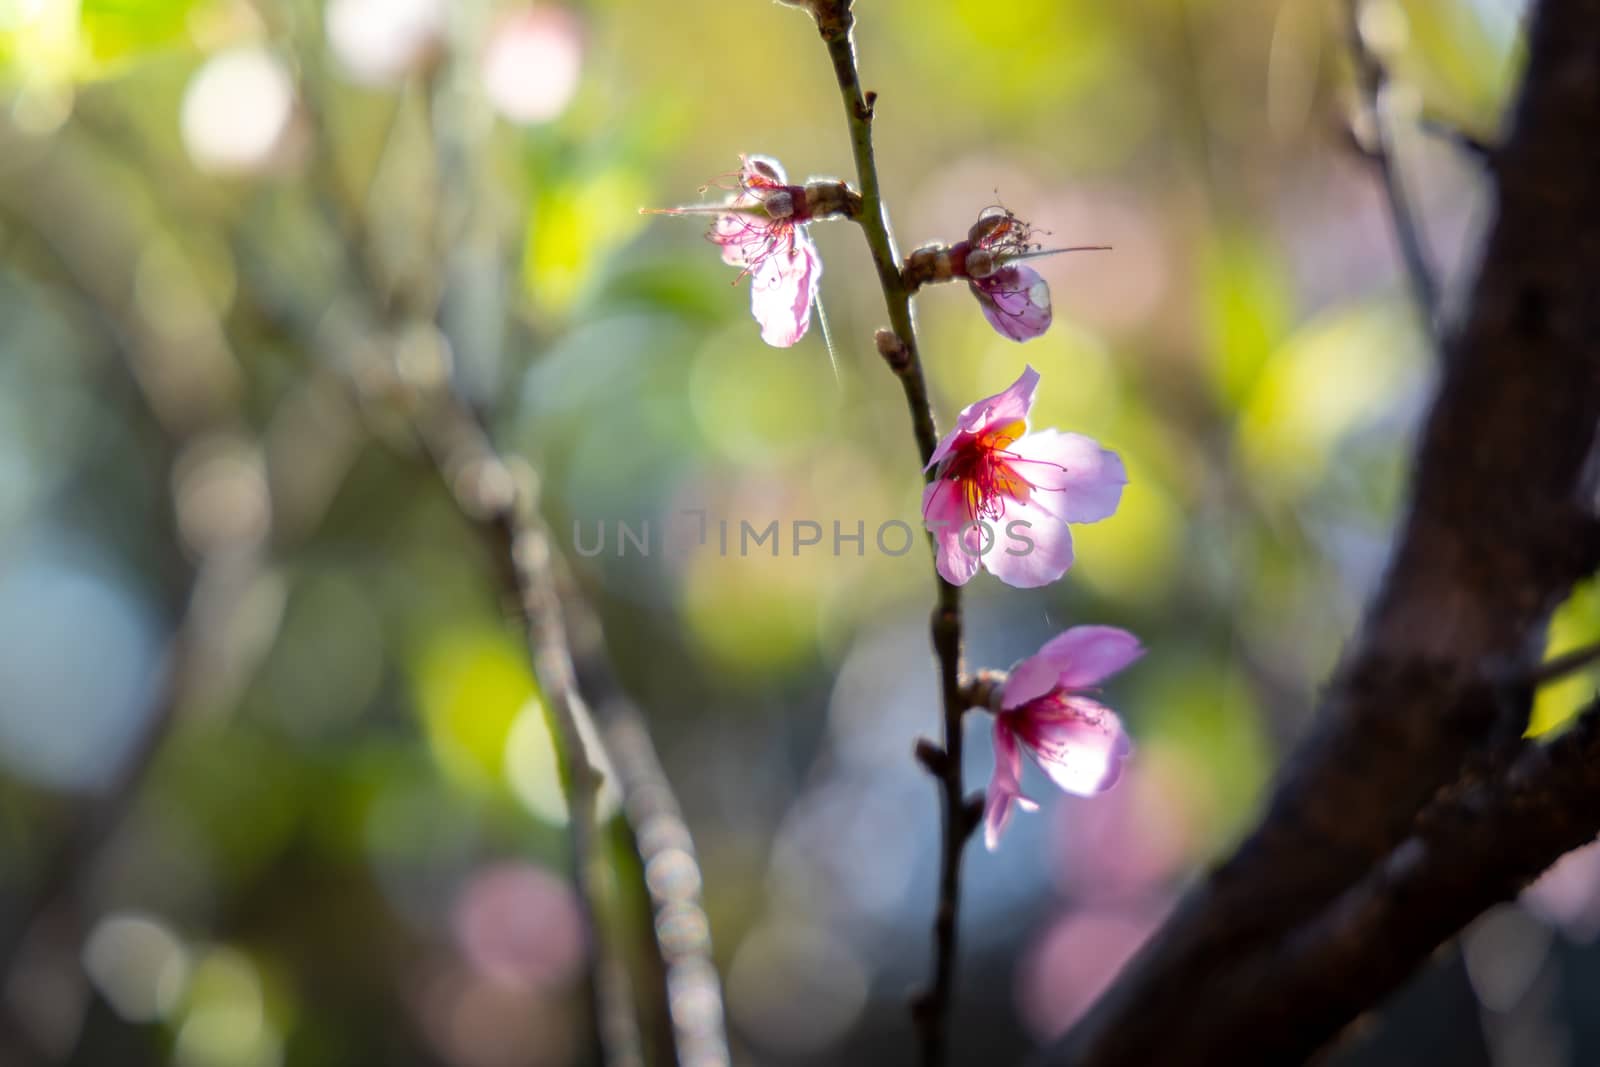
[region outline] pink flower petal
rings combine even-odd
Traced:
[[[789,250],[780,249],[765,257],[751,272],[751,299],[752,313],[762,327],[762,340],[775,347],[791,347],[806,333],[821,271],[821,261],[808,237],[797,233]]]
[[[1035,588],[1055,582],[1071,567],[1074,557],[1072,538],[1068,525],[1044,509],[1035,500],[1024,501],[1008,498],[996,529],[995,544],[983,558],[983,565],[1001,581],[1018,588]]]
[[[980,566],[981,531],[970,525],[960,482],[942,479],[926,485],[923,497],[923,513],[925,524],[934,534],[936,545],[936,566],[940,575],[953,584],[964,585],[974,576]]]
[[[1097,522],[1116,512],[1128,476],[1119,456],[1087,436],[1049,429],[1027,434],[1012,443],[1008,450],[1018,458],[1008,463],[1022,478],[1039,489],[1050,491],[1050,498],[1040,500],[1040,504],[1065,521],[1079,523]]]
[[[1029,364],[1014,383],[1001,392],[974,402],[962,410],[953,429],[943,437],[928,464],[929,468],[946,458],[963,435],[980,434],[988,430],[1026,420],[1040,376]]]
[[[1018,662],[1010,671],[1002,691],[1001,709],[1014,709],[1045,695],[1058,687],[1058,679],[1061,672],[1058,664],[1042,652]]]
[[[1041,375],[1030,365],[1025,365],[1024,370],[1016,381],[999,393],[979,400],[963,409],[958,418],[957,428],[972,433],[981,433],[989,429],[1002,427],[1018,421],[1025,421],[1031,409]]]
[[[1121,776],[1124,759],[1131,753],[1131,744],[1117,715],[1110,709],[1086,697],[1072,696],[1058,702],[1045,698],[1005,715],[1014,716],[1019,740],[1031,751],[1039,765],[1061,789],[1079,796],[1091,796],[1111,788]]]
[[[746,267],[757,260],[770,239],[769,229],[757,217],[732,213],[715,216],[708,238],[722,248],[722,260],[730,266]]]
[[[1017,740],[1010,728],[1009,721],[1003,716],[997,716],[993,729],[993,739],[995,766],[987,791],[984,816],[985,843],[988,850],[993,851],[997,848],[1000,837],[1009,823],[1014,805],[1029,811],[1037,810],[1037,804],[1022,794],[1020,784],[1021,760]]]
[[[1091,625],[1071,628],[1047,642],[1033,658],[1050,664],[1056,672],[1055,685],[1064,688],[1081,688],[1095,685],[1124,668],[1142,656],[1144,651],[1137,637],[1122,629],[1106,626]]]
[[[1029,266],[1013,265],[1001,268],[985,278],[969,280],[971,290],[981,305],[984,315],[1000,334],[1020,342],[1040,335],[1050,326],[1052,315],[1048,287],[1043,278]]]

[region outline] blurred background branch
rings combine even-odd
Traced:
[[[1381,5],[1368,5],[1365,0],[1342,0],[1345,30],[1359,98],[1355,136],[1356,145],[1370,159],[1381,180],[1390,215],[1394,237],[1419,314],[1432,332],[1439,328],[1439,287],[1421,222],[1414,209],[1397,154],[1393,125],[1395,118],[1385,63],[1369,48],[1362,25],[1363,11],[1381,11]]]
[[[1535,14],[1526,78],[1500,160],[1496,218],[1462,326],[1445,341],[1446,368],[1419,445],[1411,503],[1385,579],[1328,690],[1318,721],[1280,777],[1267,811],[1239,848],[1197,887],[1091,1016],[1050,1053],[1052,1063],[1222,1063],[1246,1036],[1266,1056],[1294,1059],[1309,1053],[1388,987],[1352,985],[1337,999],[1262,996],[1296,973],[1295,953],[1278,954],[1341,906],[1338,899],[1396,854],[1434,793],[1516,745],[1528,727],[1532,693],[1526,685],[1509,702],[1495,679],[1534,670],[1552,609],[1600,564],[1600,527],[1595,514],[1594,428],[1600,419],[1600,364],[1592,344],[1600,329],[1589,271],[1600,268],[1600,182],[1589,146],[1600,136],[1600,83],[1591,64],[1600,46],[1600,9],[1582,0],[1548,0]],[[1511,863],[1480,908],[1536,873],[1525,854]],[[1390,942],[1363,939],[1340,946],[1386,961]],[[1398,854],[1404,863],[1449,863],[1449,850]],[[1475,912],[1451,906],[1454,925],[1428,927],[1442,939]],[[1483,821],[1481,849],[1491,850],[1493,820]]]

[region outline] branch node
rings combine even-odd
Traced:
[[[961,824],[958,828],[958,840],[964,844],[973,834],[982,822],[986,800],[984,792],[975,791],[967,795],[961,809]]]
[[[1007,672],[983,668],[974,675],[963,678],[961,688],[961,695],[967,708],[980,708],[996,714],[999,710],[999,703],[1004,685],[1008,678]]]
[[[892,329],[881,328],[875,332],[875,341],[878,352],[884,359],[889,368],[897,375],[903,375],[911,369],[910,353],[906,345]]]
[[[934,777],[942,780],[947,776],[950,765],[948,753],[936,743],[926,737],[918,737],[914,747],[914,755],[918,762]]]

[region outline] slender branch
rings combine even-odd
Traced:
[[[691,835],[651,739],[644,716],[626,692],[611,663],[598,616],[569,576],[559,572],[540,579],[557,585],[568,610],[568,622],[579,688],[589,694],[623,798],[624,813],[633,831],[651,905],[653,939],[664,968],[666,1007],[679,1067],[724,1067],[732,1061],[726,1034],[721,984],[712,957],[710,923],[701,900],[703,879]]]
[[[552,584],[544,579],[550,569],[551,544],[536,524],[529,487],[521,485],[477,418],[447,390],[442,390],[428,410],[418,416],[415,425],[430,458],[461,512],[480,534],[523,631],[556,747],[558,768],[567,800],[574,883],[596,960],[595,993],[605,1064],[642,1064],[639,1033],[633,1019],[632,994],[625,971],[603,934],[603,887],[607,874],[604,851],[597,841],[597,804],[602,777],[599,762],[600,738],[578,689],[561,606]]]
[[[536,537],[528,524],[533,509],[478,418],[446,383],[426,398],[410,426],[443,484],[485,544],[506,595],[516,611],[543,699],[569,815],[568,840],[574,888],[594,963],[588,975],[594,1039],[605,1064],[630,1066],[642,1062],[641,1042],[633,1016],[628,977],[603,935],[600,890],[607,872],[594,827],[601,773],[591,760],[580,723],[588,715],[575,686],[558,602],[532,577],[549,545]],[[330,192],[331,173],[324,166],[312,175],[319,183],[319,207],[338,236],[354,287],[374,320],[393,330],[437,318],[442,287],[428,278],[398,306],[388,300],[363,242],[361,219],[348,214],[346,200]],[[439,248],[430,261],[442,273],[445,240],[430,233]],[[365,388],[357,375],[348,385],[359,394]],[[320,150],[319,161],[332,158]]]
[[[1565,653],[1541,664],[1527,676],[1527,683],[1537,687],[1565,677],[1600,660],[1600,642]]]
[[[476,522],[497,568],[503,588],[516,605],[556,747],[557,763],[567,800],[574,883],[585,915],[593,960],[592,983],[601,1061],[609,1067],[644,1067],[644,1050],[628,965],[607,916],[607,903],[616,897],[597,807],[605,760],[604,745],[578,687],[562,606],[551,575],[553,547],[537,520],[536,479],[518,480],[494,443],[488,426],[459,394],[452,375],[413,421],[463,516]],[[449,66],[432,69],[422,82],[421,103],[433,150],[433,194],[421,224],[429,252],[418,280],[416,298],[445,345],[442,315],[448,284],[448,264],[473,198],[461,117],[447,109],[458,99],[445,89]],[[459,12],[452,32],[461,36],[467,15]]]
[[[497,562],[503,587],[516,598],[530,640],[541,688],[563,734],[560,747],[579,756],[569,764],[588,779],[571,781],[573,818],[579,803],[595,804],[600,771],[583,753],[592,749],[615,776],[652,904],[654,944],[664,967],[666,1009],[671,1024],[674,1061],[681,1067],[727,1067],[731,1062],[720,983],[711,955],[710,924],[700,900],[702,879],[691,836],[653,746],[645,719],[623,690],[610,665],[598,619],[564,574],[547,529],[538,519],[530,486],[518,486],[481,421],[452,394],[445,394],[424,427],[430,453],[465,514],[482,528]],[[642,1063],[642,1040],[633,1013],[632,990],[618,952],[601,950],[597,955],[607,971],[596,984],[607,1063]],[[572,845],[578,863],[587,855],[589,871],[580,884],[580,895],[602,896],[592,883],[607,874],[591,821]],[[518,491],[515,501],[503,497],[507,489]]]
[[[1492,142],[1476,135],[1445,119],[1424,115],[1419,122],[1419,130],[1453,146],[1470,159],[1490,170],[1498,165],[1497,157],[1498,149]]]
[[[1324,920],[1336,899],[1365,880],[1417,830],[1418,815],[1441,790],[1501,763],[1503,751],[1520,752],[1532,687],[1510,694],[1498,678],[1526,677],[1535,670],[1551,612],[1600,562],[1595,425],[1600,424],[1600,305],[1593,282],[1600,273],[1600,176],[1592,147],[1600,141],[1600,85],[1592,61],[1600,48],[1600,0],[1543,0],[1532,21],[1527,70],[1500,159],[1496,219],[1461,327],[1445,344],[1441,385],[1419,439],[1411,497],[1389,567],[1324,699],[1315,725],[1286,765],[1255,830],[1194,889],[1088,1016],[1042,1058],[1047,1062],[1108,1067],[1156,1062],[1174,1065],[1232,1062],[1242,1041],[1258,1041],[1264,1027],[1319,1026],[1317,1041],[1332,1036],[1317,1004],[1279,995],[1278,971],[1265,965],[1288,939]],[[1351,995],[1369,1005],[1382,991],[1374,987]],[[1375,940],[1364,950],[1381,955],[1387,946]]]
[[[1362,109],[1371,121],[1372,142],[1361,144],[1363,153],[1374,163],[1382,181],[1395,238],[1418,310],[1430,333],[1435,329],[1438,306],[1437,284],[1423,234],[1408,197],[1398,163],[1389,112],[1384,98],[1388,85],[1388,73],[1383,63],[1366,45],[1360,26],[1360,11],[1364,0],[1344,0],[1345,28]]]
[[[850,0],[819,0],[812,9],[830,56],[845,109],[862,201],[858,218],[878,274],[893,337],[879,339],[879,349],[902,384],[926,480],[936,477],[929,465],[939,439],[926,380],[919,357],[911,300],[883,201],[872,136],[875,95],[862,89],[856,58]],[[962,717],[967,706],[961,694],[962,628],[960,589],[936,573],[937,599],[931,622],[932,642],[938,661],[943,707],[943,758],[923,760],[941,784],[943,803],[939,896],[934,925],[934,950],[930,983],[912,1008],[921,1033],[923,1063],[937,1066],[947,1059],[950,1008],[956,967],[961,853],[977,824],[976,813],[965,797],[962,776]]]
[[[556,737],[570,809],[574,877],[596,958],[590,990],[602,1059],[609,1064],[642,1064],[645,1052],[625,957],[603,929],[601,885],[610,883],[595,811],[601,775],[595,760],[605,760],[618,775],[629,832],[616,838],[638,853],[648,891],[657,904],[652,939],[663,961],[663,1000],[673,1025],[671,1057],[681,1067],[724,1067],[730,1062],[719,981],[710,956],[709,923],[699,903],[700,879],[693,846],[638,709],[606,688],[601,707],[608,725],[603,739],[584,696],[564,608],[573,606],[583,641],[581,659],[591,671],[605,656],[599,629],[586,605],[559,581],[562,572],[547,530],[538,519],[533,485],[515,478],[480,415],[447,383],[433,393],[412,421],[426,451],[462,513],[482,534],[509,599],[516,605]],[[445,129],[435,113],[435,93],[424,90],[428,124],[438,138],[438,185],[429,228],[433,247],[429,260],[440,275],[452,244],[444,222],[449,206],[459,202],[465,149],[444,141]],[[345,253],[374,313],[383,319],[386,311],[374,266],[366,255],[361,220],[331,188],[320,198],[324,212],[345,237]],[[444,292],[442,276],[426,278],[411,297],[414,315],[437,318]],[[667,865],[691,872],[692,878],[663,878]]]

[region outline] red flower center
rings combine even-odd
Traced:
[[[970,520],[998,518],[1003,510],[1003,497],[1025,501],[1034,487],[1018,470],[1015,464],[1021,458],[1008,447],[1026,431],[1026,424],[1020,420],[965,437],[945,462],[942,477],[961,483],[967,513]]]

